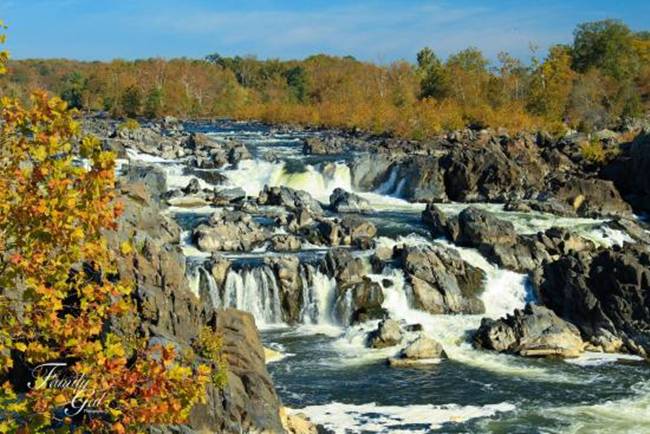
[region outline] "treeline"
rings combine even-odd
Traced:
[[[496,64],[491,64],[478,49],[469,48],[441,60],[429,47],[419,51],[416,64],[400,61],[381,66],[347,57],[316,55],[300,61],[258,60],[253,57],[223,57],[214,53],[201,60],[182,59],[97,62],[81,62],[66,60],[25,60],[10,63],[11,74],[0,82],[2,93],[22,97],[35,88],[44,88],[63,97],[71,106],[84,110],[105,110],[116,116],[139,116],[222,117],[354,128],[415,138],[424,138],[443,131],[467,126],[486,127],[504,127],[514,130],[543,128],[557,132],[567,127],[586,130],[620,126],[625,120],[644,115],[650,105],[650,32],[633,32],[621,21],[607,20],[577,25],[572,45],[554,45],[543,59],[538,58],[533,48],[531,62],[526,64],[506,53],[500,53]]]

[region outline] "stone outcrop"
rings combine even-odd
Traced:
[[[228,383],[222,390],[209,385],[206,403],[198,405],[192,410],[187,426],[160,426],[152,428],[151,432],[165,433],[180,432],[218,432],[223,433],[258,432],[285,433],[280,416],[281,405],[265,365],[263,348],[252,315],[232,309],[215,311],[208,302],[191,293],[185,273],[185,259],[179,247],[180,229],[176,223],[163,215],[155,198],[160,192],[151,193],[144,183],[123,181],[119,191],[126,210],[119,220],[117,231],[106,233],[111,248],[118,249],[121,243],[128,240],[133,244],[134,252],[127,257],[121,256],[117,264],[120,277],[134,284],[134,298],[137,311],[132,315],[113,321],[110,325],[111,331],[119,336],[137,336],[147,339],[151,343],[171,343],[181,350],[188,347],[203,326],[211,327],[223,337],[223,353],[228,365]],[[219,257],[213,257],[211,272],[217,281],[225,278],[229,263]]]
[[[399,353],[397,357],[389,358],[388,362],[391,367],[406,367],[427,364],[436,363],[442,359],[446,359],[447,356],[442,346],[436,341],[422,334],[408,345]]]
[[[403,332],[400,325],[396,320],[388,319],[380,322],[376,330],[370,333],[368,337],[368,346],[372,348],[383,348],[397,345],[400,343],[403,336]]]
[[[263,190],[258,197],[258,204],[263,205],[267,205],[282,206],[289,210],[294,211],[306,210],[313,214],[322,214],[323,210],[319,202],[312,198],[309,193],[301,190],[295,190],[288,187],[273,187],[265,186]]]
[[[647,357],[650,346],[650,256],[647,246],[636,244],[626,244],[624,248],[603,249],[595,253],[583,252],[574,252],[544,266],[535,278],[540,300],[562,318],[576,325],[586,339],[595,347],[609,352],[627,351]]]
[[[484,312],[484,306],[479,297],[484,288],[484,272],[463,261],[456,251],[436,246],[416,247],[405,247],[399,254],[399,260],[413,291],[415,307],[434,314],[453,313],[479,314]]]
[[[371,211],[370,203],[365,199],[358,195],[346,191],[340,188],[336,188],[332,193],[329,198],[331,210],[340,213],[363,213]]]
[[[584,344],[581,338],[579,330],[573,325],[561,319],[551,310],[543,306],[528,304],[524,310],[515,310],[514,314],[497,320],[484,318],[474,338],[474,342],[477,347],[501,352],[510,353],[530,357],[552,357],[571,358],[578,357],[584,350]]]
[[[253,220],[250,214],[237,211],[231,211],[220,209],[210,217],[208,223],[200,225],[193,230],[193,239],[196,244],[201,250],[209,252],[224,251],[249,251],[260,245],[264,241],[268,239],[270,235],[268,231]]]

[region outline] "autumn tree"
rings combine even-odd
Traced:
[[[132,117],[136,117],[140,112],[142,105],[142,95],[140,90],[137,86],[133,85],[125,89],[121,97],[120,103],[121,105],[121,109],[126,116]]]
[[[534,58],[528,93],[527,107],[533,113],[544,117],[549,120],[559,121],[563,119],[576,75],[571,66],[572,60],[569,47],[557,45],[550,48],[546,59],[540,63]]]
[[[131,283],[120,280],[116,272],[114,252],[108,248],[103,232],[114,230],[122,208],[115,194],[115,154],[104,150],[97,139],[83,135],[65,101],[37,90],[26,107],[19,99],[3,96],[0,100],[0,380],[0,432],[137,432],[150,423],[184,423],[194,405],[205,398],[205,386],[213,376],[210,367],[179,358],[171,347],[154,346],[147,348],[146,343],[134,335],[127,341],[111,332],[108,321],[132,311]],[[69,376],[84,379],[85,387],[50,387],[45,366],[55,366]],[[0,54],[0,70],[4,71],[7,53]],[[92,407],[93,413],[82,410],[82,402]],[[121,254],[133,254],[124,245]]]

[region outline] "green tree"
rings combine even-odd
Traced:
[[[284,75],[286,79],[287,84],[291,90],[294,96],[299,102],[303,103],[306,101],[308,93],[308,79],[307,74],[305,70],[302,66],[296,66],[287,70]]]
[[[607,75],[617,80],[625,80],[633,78],[638,73],[639,63],[638,54],[634,47],[634,35],[626,25],[620,21],[608,19],[601,21],[585,23],[578,25],[574,33],[573,56],[573,68],[577,71],[583,73],[592,68],[597,68]]]
[[[163,92],[161,88],[157,87],[152,87],[147,94],[144,107],[144,115],[150,118],[157,118],[161,116],[163,111]]]
[[[87,80],[80,72],[76,71],[65,76],[63,80],[63,88],[61,94],[61,98],[68,103],[68,106],[75,109],[81,109],[84,105],[83,100],[84,94],[87,89]]]
[[[121,100],[121,106],[122,110],[127,116],[132,117],[136,117],[140,112],[142,104],[142,97],[141,92],[139,88],[135,86],[131,86],[126,88],[122,95]]]
[[[419,96],[421,99],[428,98],[443,99],[450,95],[450,78],[447,70],[440,60],[430,48],[426,47],[417,53],[418,72],[420,79],[420,92]]]

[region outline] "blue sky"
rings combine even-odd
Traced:
[[[352,55],[360,59],[384,63],[398,59],[414,60],[417,51],[426,44],[443,56],[469,46],[477,46],[493,59],[502,49],[526,60],[531,42],[543,50],[553,43],[570,41],[575,24],[609,17],[623,19],[635,30],[650,29],[650,0],[573,0],[526,1],[432,0],[392,1],[384,0],[330,1],[206,0],[0,0],[0,19],[10,26],[8,46],[14,58],[63,57],[85,60],[128,59],[148,57],[202,57],[215,51],[223,55],[253,54],[259,57],[300,58],[319,52],[340,55]]]

